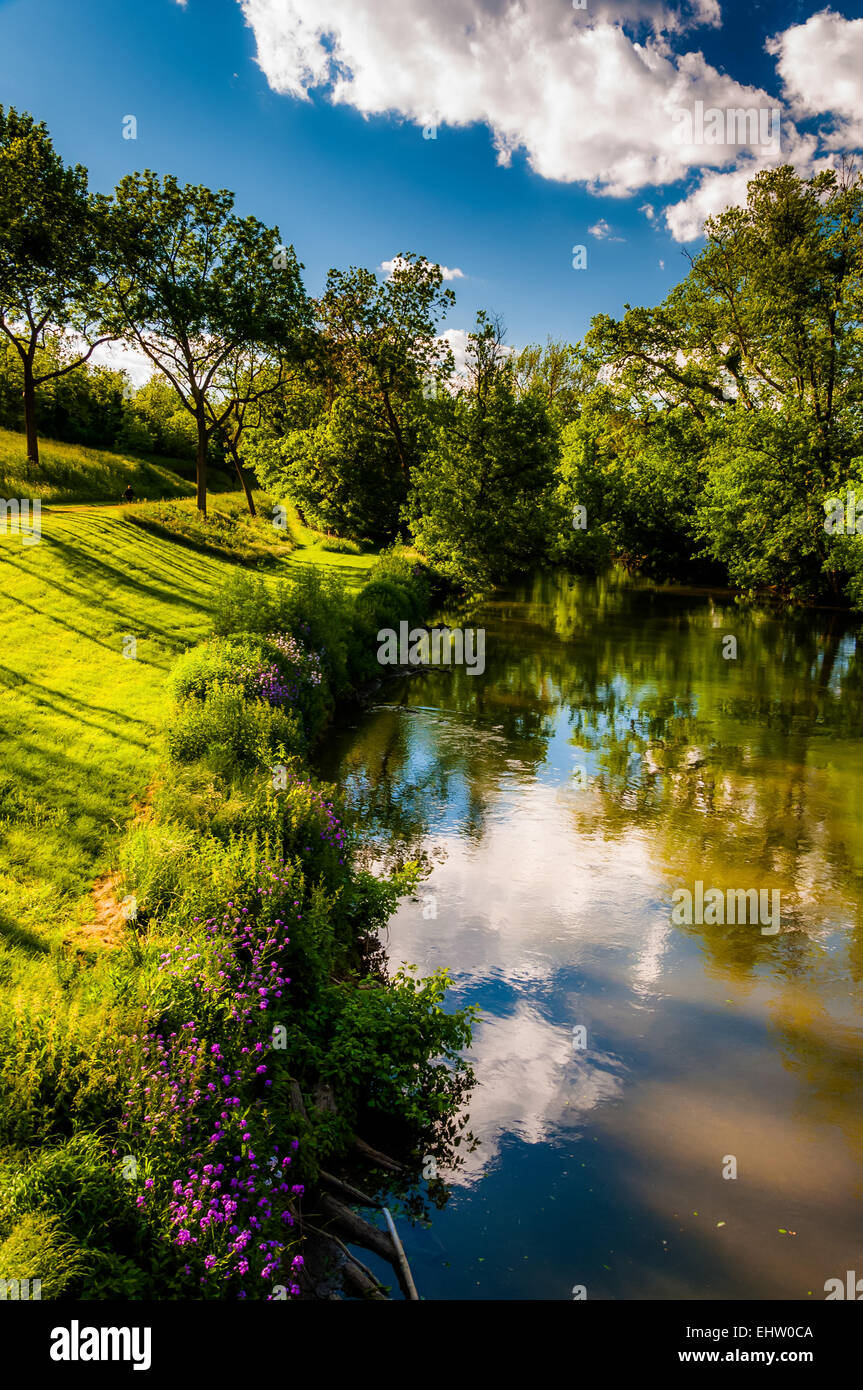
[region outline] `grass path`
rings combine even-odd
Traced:
[[[215,595],[235,567],[216,556],[205,555],[143,531],[122,518],[120,506],[71,504],[43,509],[41,543],[24,548],[18,536],[0,535],[0,573],[6,618],[0,662],[0,726],[6,755],[0,768],[0,937],[34,943],[71,920],[80,924],[93,916],[93,881],[111,867],[113,849],[147,787],[159,757],[158,728],[166,670],[177,653],[209,633]],[[353,586],[360,582],[377,557],[324,553],[318,544],[299,546],[282,563],[279,573],[299,564],[327,565]],[[135,637],[135,658],[125,655]]]

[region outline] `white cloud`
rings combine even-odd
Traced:
[[[847,20],[838,14],[826,10],[809,18],[805,23],[791,27],[768,42],[766,49],[777,58],[777,69],[782,80],[784,97],[798,117],[808,117],[831,113],[835,120],[835,129],[824,132],[823,139],[829,149],[863,144],[863,19]]]
[[[90,358],[90,365],[109,367],[114,370],[125,370],[135,387],[142,385],[153,375],[154,369],[152,361],[140,350],[119,342],[110,342],[97,347]]]
[[[465,278],[464,272],[459,268],[451,268],[441,265],[439,267],[444,281],[448,281]],[[388,277],[391,276],[396,267],[407,263],[397,256],[392,259],[387,261],[383,261],[377,271],[386,273]]]
[[[644,203],[638,210],[644,214],[649,222],[654,222],[656,214],[653,205],[649,203]]]
[[[599,240],[607,239],[611,241],[622,242],[625,238],[613,235],[613,230],[609,223],[601,217],[597,222],[588,228],[588,233],[595,238]]]
[[[439,336],[439,340],[445,343],[453,353],[455,368],[455,376],[466,379],[467,371],[468,331],[463,329],[448,329]]]
[[[391,114],[420,126],[437,125],[440,140],[448,129],[485,124],[502,166],[522,153],[533,171],[545,179],[585,184],[590,191],[616,197],[698,178],[697,186],[666,218],[671,234],[682,241],[699,234],[705,210],[716,211],[723,198],[735,197],[758,167],[787,161],[809,174],[814,145],[800,137],[786,111],[782,115],[782,150],[679,142],[674,113],[702,101],[706,108],[776,108],[777,96],[741,83],[710,65],[700,51],[674,53],[668,37],[698,25],[717,25],[721,18],[716,0],[699,0],[679,8],[642,0],[590,0],[589,11],[574,10],[568,0],[401,0],[397,14],[380,0],[238,0],[257,41],[257,60],[273,90],[306,101],[314,90],[367,116]],[[832,95],[831,77],[808,72],[796,54],[804,45],[791,28],[777,40],[787,89],[807,114]],[[860,85],[857,29],[837,17],[815,16],[841,59],[840,112],[852,112]],[[622,25],[639,25],[646,37],[634,38]]]

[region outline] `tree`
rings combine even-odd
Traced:
[[[251,516],[256,516],[254,500],[243,469],[240,451],[241,440],[246,432],[261,428],[264,403],[271,397],[284,391],[293,374],[284,355],[253,345],[239,347],[225,359],[214,381],[214,389],[206,399],[207,415],[218,430],[234,464]]]
[[[824,500],[845,492],[863,453],[863,333],[863,180],[849,167],[801,180],[790,166],[760,172],[749,184],[746,205],[707,220],[705,248],[691,262],[688,277],[655,309],[629,308],[620,322],[602,314],[594,319],[585,344],[623,409],[639,422],[646,452],[662,467],[663,438],[674,441],[667,421],[677,414],[690,451],[695,547],[725,566],[734,581],[748,587],[769,584],[782,593],[801,597],[841,591],[844,547],[835,545],[824,529]]]
[[[208,442],[225,424],[234,404],[219,394],[218,381],[233,353],[256,346],[300,355],[311,326],[311,308],[303,288],[293,248],[282,246],[278,228],[268,228],[256,218],[233,214],[233,194],[194,185],[180,186],[175,178],[147,171],[122,178],[109,205],[110,265],[103,313],[112,330],[139,347],[172,385],[184,409],[192,416],[196,428],[197,508],[206,517]]]
[[[88,193],[86,170],[82,166],[66,167],[54,149],[47,127],[28,114],[0,106],[0,328],[16,351],[22,364],[24,416],[29,466],[38,467],[39,456],[36,411],[36,387],[77,370],[110,335],[94,336],[95,302],[102,246],[96,202]],[[39,355],[51,336],[53,352]]]
[[[276,439],[256,437],[248,453],[263,487],[289,492],[308,522],[317,528],[356,540],[368,539],[380,545],[391,541],[398,531],[401,509],[406,495],[394,439],[368,401],[354,392],[337,395],[330,410],[314,426],[290,431]],[[418,454],[411,429],[402,437],[413,458]]]
[[[591,373],[586,368],[583,352],[577,347],[549,338],[544,349],[538,344],[527,345],[514,359],[513,367],[517,392],[522,395],[529,391],[539,392],[560,429],[576,419],[583,393],[592,383]]]
[[[330,270],[324,295],[318,304],[318,314],[341,392],[351,392],[369,402],[382,417],[383,427],[391,434],[405,489],[409,484],[413,460],[405,432],[405,415],[414,412],[418,392],[438,389],[452,370],[452,355],[438,336],[438,323],[456,298],[451,290],[442,290],[443,277],[440,267],[413,253],[396,256],[387,277],[381,282],[372,271],[352,267],[346,272]]]
[[[408,509],[417,546],[445,573],[468,589],[478,592],[518,571],[534,567],[546,557],[555,531],[553,492],[558,451],[555,431],[545,402],[534,392],[517,397],[512,366],[503,346],[501,324],[480,312],[476,331],[469,335],[468,386],[456,395],[439,397],[430,404],[431,440],[416,471]]]

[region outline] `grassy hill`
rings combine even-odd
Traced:
[[[82,499],[98,489],[115,500],[130,479],[137,491],[143,477],[164,480],[169,498],[190,493],[193,484],[168,468],[74,446],[44,446],[45,478],[39,487],[21,479],[22,437],[0,431],[0,495],[65,497],[68,505],[43,508],[41,542],[25,547],[19,535],[0,535],[0,571],[6,604],[5,640],[0,658],[0,719],[5,755],[0,773],[0,950],[44,951],[56,934],[93,918],[93,882],[111,867],[112,851],[145,792],[158,758],[157,712],[166,671],[177,652],[208,634],[216,593],[236,566],[227,547],[222,554],[190,547],[166,529],[144,530],[119,506],[88,506]],[[267,551],[267,575],[275,578],[296,564],[324,565],[342,574],[349,586],[359,585],[377,557],[330,553],[318,533],[304,531],[289,508],[290,544]],[[212,528],[224,539],[245,505],[240,493],[219,497]],[[58,470],[82,463],[82,475],[64,480]],[[192,502],[181,504],[195,520]]]
[[[195,465],[193,461],[123,454],[50,440],[40,440],[40,462],[37,470],[31,470],[28,462],[24,435],[0,428],[0,496],[39,499],[43,502],[119,502],[127,485],[131,483],[136,496],[143,498],[191,497],[195,491]],[[209,482],[212,491],[217,493],[236,488],[236,478],[224,471],[212,468]]]

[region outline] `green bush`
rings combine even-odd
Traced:
[[[213,771],[227,776],[232,772],[281,763],[302,752],[304,739],[298,714],[245,699],[242,690],[235,686],[216,682],[203,699],[188,698],[176,710],[166,733],[166,740],[170,758],[179,763],[201,762]]]
[[[120,863],[130,889],[136,897],[139,917],[145,923],[158,922],[175,926],[186,924],[195,916],[208,917],[221,913],[226,902],[232,899],[248,901],[253,897],[262,858],[275,855],[277,845],[237,836],[226,841],[189,825],[153,820],[133,826],[121,850]]]
[[[332,536],[327,536],[321,544],[321,549],[331,553],[340,553],[358,555],[363,554],[363,547],[361,543],[350,539]]]

